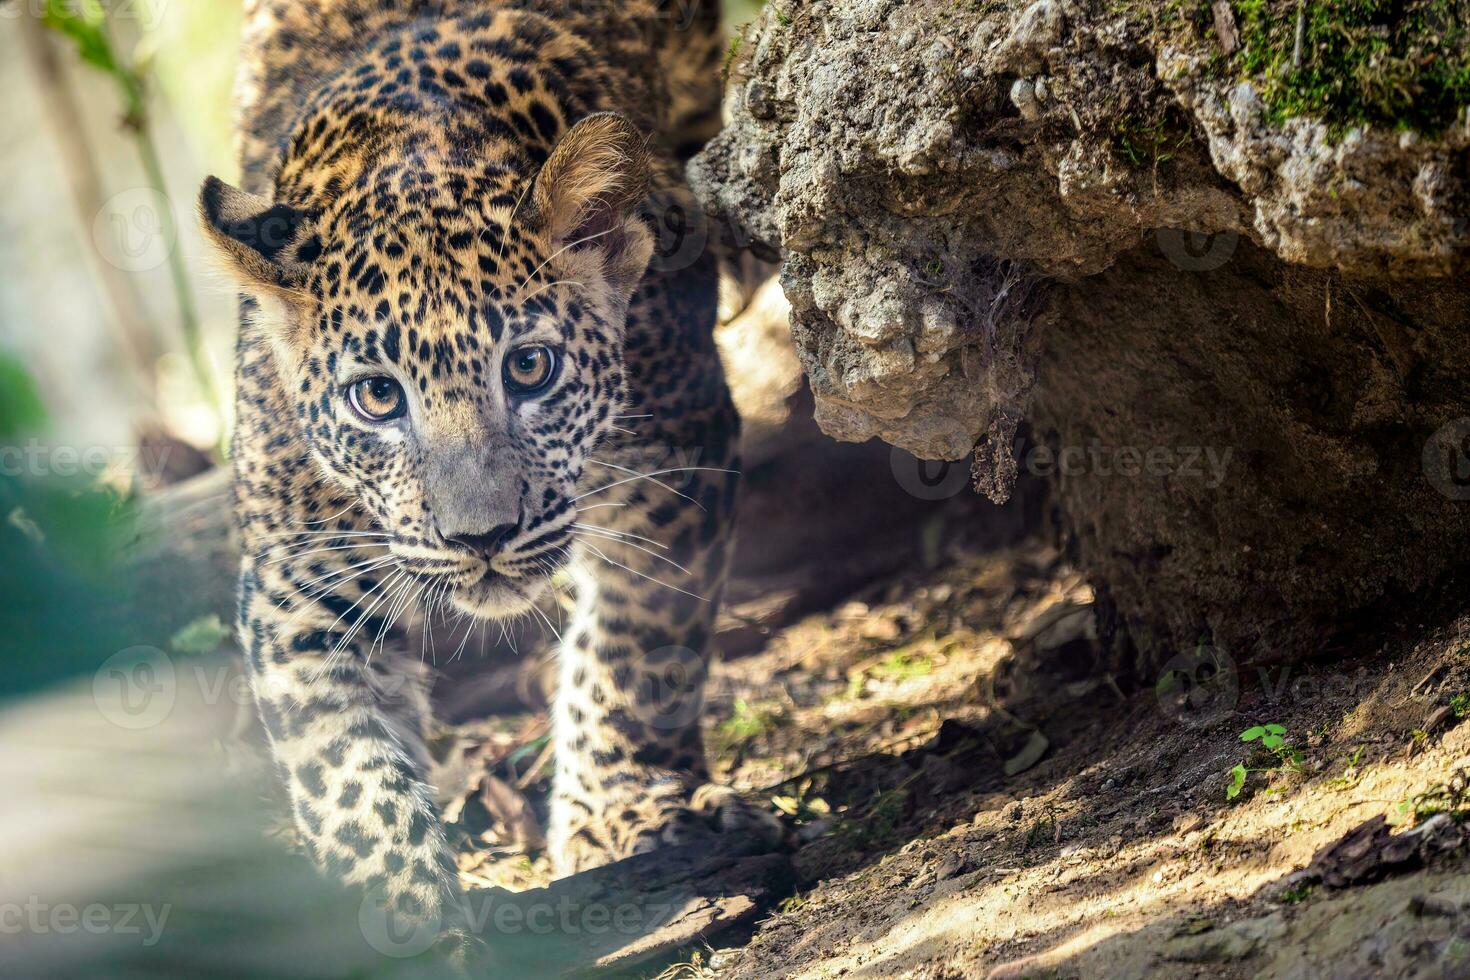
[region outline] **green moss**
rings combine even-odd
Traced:
[[[712,734],[711,749],[718,758],[724,758],[754,739],[774,729],[783,714],[781,706],[774,702],[753,705],[742,699],[736,699],[732,716],[717,727]]]
[[[1376,0],[1305,3],[1300,64],[1295,63],[1297,10],[1296,0],[1234,0],[1242,48],[1230,59],[1243,76],[1257,80],[1270,114],[1277,120],[1300,115],[1320,118],[1339,134],[1355,126],[1372,123],[1433,133],[1455,122],[1470,100],[1470,5],[1466,0]]]
[[[1123,116],[1112,132],[1113,150],[1136,166],[1147,166],[1158,168],[1172,161],[1178,152],[1189,142],[1190,136],[1187,123],[1177,117],[1177,113],[1169,111],[1161,117],[1145,119],[1129,115]]]
[[[1240,44],[1237,50],[1225,56],[1218,38],[1210,0],[1169,0],[1160,4],[1131,0],[1102,0],[1103,10],[1137,23],[1156,51],[1167,45],[1206,56],[1206,71],[1214,77],[1252,82],[1261,94],[1269,122],[1295,117],[1312,117],[1325,123],[1335,139],[1355,127],[1371,125],[1436,134],[1456,122],[1470,103],[1470,0],[1303,0],[1230,0]],[[1299,5],[1303,29],[1299,61],[1296,40]]]

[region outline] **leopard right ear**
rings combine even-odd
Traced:
[[[198,210],[204,234],[245,291],[285,292],[298,284],[311,262],[320,254],[321,246],[311,227],[310,213],[240,190],[212,176],[206,179],[200,193]]]

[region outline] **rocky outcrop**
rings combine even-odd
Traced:
[[[1350,615],[1438,583],[1470,537],[1458,466],[1470,471],[1455,420],[1470,415],[1464,337],[1470,294],[1459,281],[1469,253],[1470,131],[1460,113],[1431,133],[1282,114],[1282,100],[1232,52],[1270,39],[1242,37],[1224,0],[1210,20],[1145,4],[899,2],[895,0],[776,0],[747,32],[730,63],[729,126],[693,163],[690,174],[707,207],[759,242],[781,248],[794,337],[824,431],[843,440],[878,437],[929,459],[975,458],[977,483],[999,500],[1026,469],[1051,481],[1070,539],[1150,660],[1205,641],[1243,660],[1313,651]]]

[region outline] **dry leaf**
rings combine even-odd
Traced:
[[[517,845],[528,850],[542,849],[545,845],[544,833],[530,805],[522,793],[493,775],[486,774],[480,788],[480,800],[492,819],[491,833],[504,843]]]

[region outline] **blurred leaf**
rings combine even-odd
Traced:
[[[1234,799],[1242,792],[1247,776],[1247,769],[1242,765],[1238,764],[1229,771],[1229,779],[1226,790],[1228,799]]]
[[[38,391],[29,374],[19,360],[0,352],[0,440],[12,439],[24,433],[36,431],[45,425],[46,413]]]
[[[80,57],[85,62],[110,73],[118,71],[118,66],[105,30],[106,14],[99,0],[48,0],[43,19],[48,26],[71,39],[75,43]]]
[[[216,651],[228,636],[229,631],[217,614],[210,614],[194,620],[176,632],[170,641],[170,648],[176,653],[182,655],[205,655]]]
[[[526,849],[538,849],[545,846],[544,833],[531,807],[524,794],[494,776],[486,773],[480,791],[480,801],[492,819],[492,826],[489,832],[490,837],[504,843],[517,845]]]
[[[1049,740],[1038,730],[1032,730],[1027,741],[1020,751],[1004,762],[1003,769],[1006,776],[1014,776],[1031,768],[1038,763],[1049,747]]]
[[[44,532],[26,514],[22,507],[14,507],[6,518],[8,523],[22,532],[25,536],[38,545],[44,544],[45,538]]]
[[[72,40],[82,61],[108,74],[116,82],[124,104],[124,120],[128,125],[141,129],[145,124],[146,105],[143,73],[138,66],[119,59],[114,49],[107,30],[107,13],[99,0],[47,0],[43,23]]]

